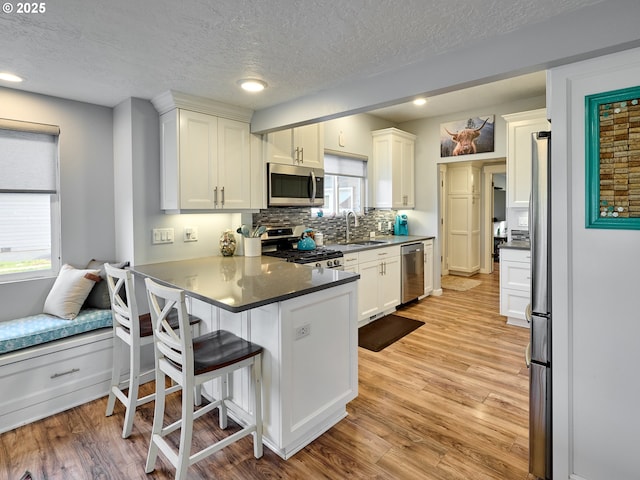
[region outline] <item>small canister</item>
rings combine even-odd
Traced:
[[[324,237],[322,233],[318,232],[315,232],[315,238],[316,246],[323,246],[324,242],[323,237]]]

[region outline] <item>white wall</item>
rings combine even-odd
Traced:
[[[60,161],[62,262],[83,268],[92,258],[112,260],[115,255],[112,126],[112,109],[98,106],[10,89],[0,88],[0,116],[11,119],[59,125],[61,130],[59,142]],[[48,279],[0,284],[0,321],[41,312],[45,299],[54,279]]]
[[[411,233],[422,235],[438,235],[439,196],[438,191],[438,164],[474,160],[492,160],[506,157],[506,124],[500,115],[545,107],[545,97],[535,97],[476,111],[459,112],[454,114],[403,123],[397,127],[417,135],[415,156],[416,176],[416,208],[406,212],[410,220]],[[456,157],[440,158],[440,124],[464,118],[487,115],[495,113],[495,125],[494,152]],[[436,238],[434,250],[434,272],[436,289],[440,287],[440,250],[441,238]]]
[[[640,265],[640,230],[586,229],[585,222],[585,96],[638,85],[640,74],[640,49],[551,70],[549,107],[552,121],[552,160],[551,169],[552,191],[553,313],[552,336],[554,451],[554,478],[597,480],[635,480],[640,478],[637,458],[640,451],[640,416],[638,412],[640,385],[637,363],[640,338],[640,297],[638,293]]]
[[[371,132],[375,130],[396,126],[392,122],[369,114],[360,114],[343,117],[325,122],[324,123],[324,148],[344,153],[362,155],[371,159],[373,147]],[[339,137],[341,133],[344,146],[339,145]]]
[[[145,99],[126,99],[114,109],[115,166],[118,172],[116,204],[117,236],[118,247],[131,263],[136,265],[201,257],[220,254],[218,242],[221,234],[227,228],[235,230],[241,223],[240,213],[190,214],[165,214],[160,208],[160,153],[159,116],[152,104]],[[173,244],[152,245],[152,228],[174,228],[175,240]],[[183,242],[183,231],[186,226],[198,228],[199,242]]]

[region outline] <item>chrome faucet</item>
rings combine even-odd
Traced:
[[[353,214],[354,220],[354,227],[358,227],[359,225],[357,216],[354,210],[350,209],[346,209],[345,212],[346,234],[346,240],[347,244],[350,240],[350,238],[349,215]]]

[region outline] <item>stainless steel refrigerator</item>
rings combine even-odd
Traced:
[[[551,324],[552,320],[551,303],[551,209],[550,188],[551,132],[543,131],[532,134],[532,184],[530,206],[531,272],[530,351],[530,372],[529,471],[535,476],[541,479],[552,479],[552,394],[551,387],[552,369],[551,346]]]

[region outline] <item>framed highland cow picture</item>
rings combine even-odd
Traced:
[[[640,86],[591,95],[585,97],[586,129],[586,228],[640,229]]]
[[[494,131],[495,115],[485,115],[446,123],[440,125],[440,143],[441,157],[448,157],[490,152],[494,152]]]

